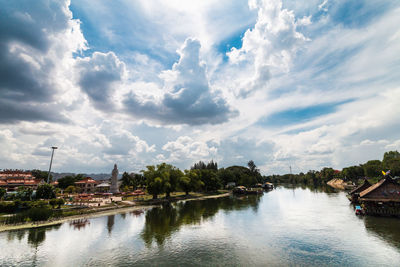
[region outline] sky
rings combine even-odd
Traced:
[[[137,172],[148,166],[165,162],[186,170],[196,162],[214,160],[219,166],[244,165],[252,159],[264,175],[289,173],[290,167],[294,173],[330,167],[337,169],[382,158],[385,151],[400,150],[400,15],[400,1],[370,0],[366,1],[326,0],[296,1],[292,0],[206,1],[162,0],[114,1],[82,0],[18,0],[14,1],[0,0],[0,165],[0,169],[48,169],[52,146],[56,146],[52,170],[56,172],[97,173],[111,172],[115,162],[120,171]]]

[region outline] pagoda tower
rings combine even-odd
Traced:
[[[117,164],[114,164],[114,169],[112,171],[111,183],[110,192],[114,194],[117,193],[119,193],[118,182],[118,176],[119,170],[118,172]]]

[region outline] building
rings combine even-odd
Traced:
[[[8,191],[15,191],[20,187],[29,187],[33,189],[34,190],[36,190],[38,186],[39,185],[44,183],[44,181],[37,179],[33,176],[31,172],[27,171],[17,170],[4,170],[0,172],[0,188],[4,188]]]
[[[77,182],[75,182],[75,185],[80,192],[89,193],[89,192],[91,193],[95,192],[95,189],[98,183],[98,182],[90,177],[87,177]]]
[[[96,187],[96,192],[99,192],[106,193],[110,192],[110,187],[111,187],[110,183],[106,182],[103,182],[99,184]]]
[[[365,180],[364,178],[364,182],[360,185],[355,188],[349,192],[348,197],[350,201],[354,203],[358,202],[359,196],[360,193],[371,186],[371,185],[366,178]]]
[[[362,205],[364,210],[366,214],[372,215],[391,216],[400,216],[400,185],[393,178],[387,177],[381,180],[377,183],[360,192],[359,196],[359,200]]]

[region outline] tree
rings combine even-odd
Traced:
[[[47,182],[48,175],[48,171],[42,171],[37,169],[33,169],[31,172],[33,176],[37,179],[41,180],[45,180]],[[53,177],[52,173],[51,175],[50,173],[50,181],[52,181]]]
[[[371,160],[366,163],[362,165],[364,172],[365,176],[373,178],[378,177],[381,175],[382,167],[382,162],[379,160]]]
[[[196,169],[191,169],[193,170],[185,170],[185,177],[188,177],[189,179],[189,188],[185,189],[191,191],[196,191],[200,190],[204,187],[204,183],[201,179],[201,177],[200,170]],[[184,188],[180,188],[182,189],[186,192]]]
[[[157,199],[157,196],[165,192],[166,182],[168,182],[169,178],[169,173],[165,172],[163,167],[161,163],[161,165],[153,166],[155,165],[147,166],[147,170],[143,171],[143,174],[146,179],[148,193],[152,195],[153,199]]]
[[[218,170],[218,166],[217,163],[212,160],[206,164],[206,163],[202,161],[198,161],[200,162],[193,164],[195,165],[191,167],[191,169],[195,169],[200,170],[207,169],[216,171]]]
[[[66,193],[75,193],[76,191],[76,187],[72,185],[68,186],[65,190]]]
[[[182,176],[179,181],[179,186],[186,194],[187,196],[191,190],[191,187],[190,178],[186,176]]]
[[[60,198],[56,200],[58,201],[56,202],[58,206],[57,208],[60,209],[62,204],[63,206],[65,202],[64,199]]]
[[[49,203],[52,207],[54,210],[54,208],[57,204],[57,200],[55,197],[54,199],[50,199]]]
[[[382,163],[383,167],[385,171],[390,170],[391,170],[391,175],[396,176],[400,176],[400,153],[397,151],[388,151],[390,152],[385,152],[384,155]]]
[[[203,170],[199,170],[200,178],[204,185],[205,192],[206,191],[215,191],[221,188],[221,184],[215,171],[210,169],[201,169]]]
[[[248,167],[251,173],[255,175],[255,174],[259,174],[259,170],[255,164],[253,160],[250,160],[247,165],[248,165]]]
[[[330,168],[327,167],[323,168],[320,172],[320,177],[323,182],[326,182],[334,178],[334,174],[335,172],[333,168]]]
[[[179,183],[180,179],[183,175],[182,171],[181,171],[177,168],[171,165],[167,164],[165,166],[166,170],[169,174],[169,178],[168,183],[166,187],[166,196],[167,198],[170,197],[170,193],[176,191]]]
[[[84,175],[83,174],[79,174],[77,175],[69,175],[64,177],[57,180],[58,182],[58,187],[62,189],[66,189],[67,187],[75,185],[75,182],[82,180],[84,177]]]
[[[122,182],[120,188],[132,187],[134,190],[137,186],[136,181],[133,175],[126,172],[124,172],[122,176]]]
[[[222,168],[220,170],[219,168],[217,175],[219,180],[224,186],[228,184],[230,182],[236,182],[235,180],[235,176],[231,170]]]
[[[164,189],[163,181],[162,178],[158,177],[155,177],[154,179],[149,182],[147,187],[148,191],[153,197],[153,199],[157,199],[157,196],[162,193],[163,193]]]
[[[343,168],[343,171],[342,171],[345,178],[352,181],[356,181],[360,178],[364,176],[364,169],[360,166],[349,166],[351,167]]]
[[[21,199],[22,200],[32,200],[33,189],[29,187],[25,187],[21,186],[23,187],[19,187],[17,191],[17,197]]]
[[[39,185],[36,191],[36,198],[41,199],[51,199],[56,197],[54,190],[54,189],[51,185],[47,184],[41,184],[43,185]]]
[[[147,170],[142,172],[146,180],[148,192],[153,195],[153,198],[157,198],[157,195],[165,192],[167,198],[170,197],[170,193],[176,191],[179,181],[180,177],[184,174],[177,168],[169,164],[163,163],[156,166],[147,166]],[[156,181],[156,178],[160,179]]]
[[[6,194],[6,190],[4,188],[0,188],[0,200],[2,200]]]
[[[246,187],[250,187],[256,184],[257,182],[256,178],[255,177],[255,176],[250,175],[246,174],[242,174],[239,183],[244,186]]]

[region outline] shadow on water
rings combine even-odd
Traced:
[[[158,246],[163,246],[166,239],[170,238],[172,234],[178,231],[183,225],[194,225],[199,224],[214,217],[220,210],[226,211],[241,210],[251,208],[256,212],[257,212],[261,196],[259,195],[250,195],[252,196],[238,197],[231,197],[215,199],[210,199],[198,201],[191,201],[181,202],[174,204],[167,204],[160,207],[154,208],[146,212],[145,223],[141,236],[141,237],[149,248],[155,240]]]
[[[109,215],[107,218],[107,228],[109,236],[111,236],[112,231],[115,221],[115,215]]]
[[[396,218],[378,217],[369,216],[365,216],[364,221],[365,227],[368,232],[381,239],[400,249],[400,219]]]
[[[11,231],[7,232],[7,237],[8,241],[11,241],[15,239],[15,238],[20,241],[27,235],[27,241],[31,246],[36,248],[45,241],[46,237],[46,232],[59,229],[61,226],[61,224],[57,224],[59,225],[56,225],[44,227],[33,228],[24,230],[19,230]]]

